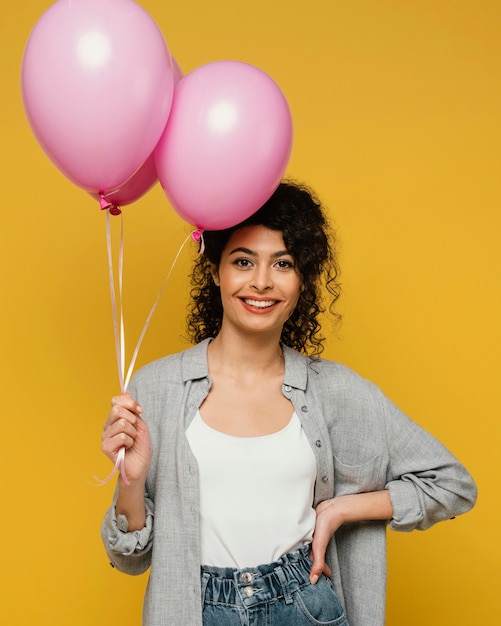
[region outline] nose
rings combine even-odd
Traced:
[[[253,273],[251,280],[251,287],[256,290],[260,292],[270,290],[273,286],[273,282],[270,269],[266,267],[262,266],[263,267],[257,267]]]

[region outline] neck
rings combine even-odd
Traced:
[[[222,372],[226,372],[230,375],[241,376],[243,371],[248,376],[266,372],[283,374],[284,365],[282,349],[278,338],[258,335],[242,336],[238,334],[230,336],[223,328],[218,335],[211,343],[209,347],[209,368]]]

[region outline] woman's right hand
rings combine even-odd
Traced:
[[[128,393],[112,398],[112,408],[104,425],[104,430],[102,438],[102,451],[115,464],[119,451],[122,447],[126,447],[125,464],[125,469],[128,480],[132,483],[138,481],[145,482],[152,456],[152,444],[147,424],[141,418],[142,408]]]

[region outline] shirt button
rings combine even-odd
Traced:
[[[250,583],[251,582],[253,577],[251,573],[250,572],[246,572],[242,574],[242,582],[246,583]]]
[[[301,408],[301,411],[306,413],[307,411],[308,413],[308,407],[305,405],[304,404]]]
[[[323,483],[327,483],[329,479],[328,480],[328,476],[323,476],[321,480],[322,480]]]
[[[290,388],[292,387],[288,385],[284,385],[284,391],[289,392],[290,392],[292,388]]]
[[[244,588],[244,592],[245,596],[250,597],[252,597],[254,594],[254,590],[253,588],[249,586]]]
[[[317,440],[316,443],[315,441],[316,447],[320,448],[322,445],[321,440]]]

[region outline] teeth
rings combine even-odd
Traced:
[[[249,299],[244,299],[244,302],[249,305],[252,306],[259,308],[266,308],[271,306],[275,304],[274,300],[265,301],[261,301]]]

